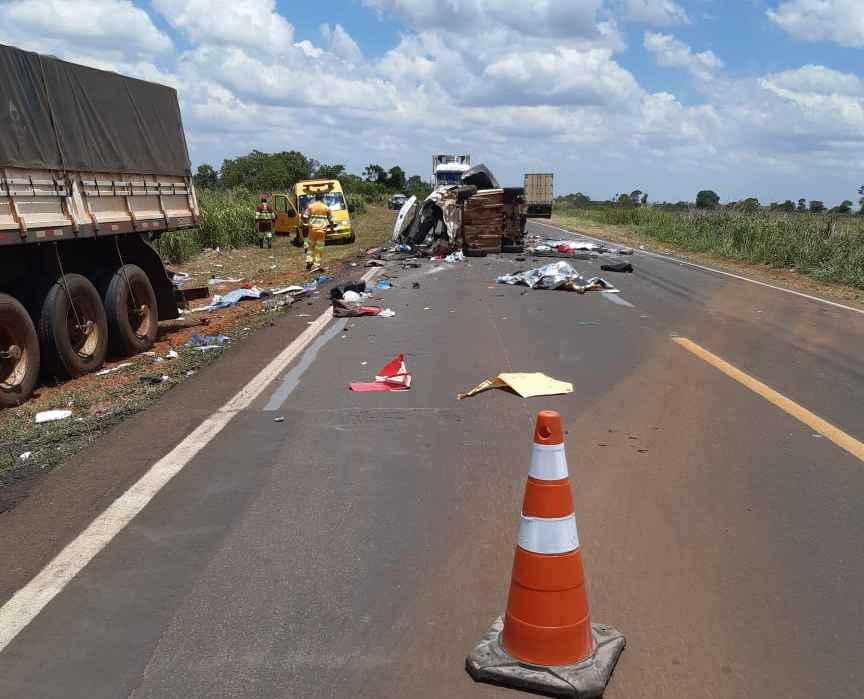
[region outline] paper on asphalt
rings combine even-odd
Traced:
[[[510,388],[523,398],[567,394],[573,391],[572,383],[560,381],[541,373],[502,373],[495,377],[488,379],[466,393],[457,395],[459,400],[473,396],[490,389],[501,388]]]

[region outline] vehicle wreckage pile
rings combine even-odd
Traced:
[[[443,255],[455,251],[461,251],[468,256],[478,256],[492,252],[521,252],[524,248],[525,230],[527,219],[523,187],[502,188],[487,167],[481,164],[468,170],[462,175],[460,184],[438,187],[422,202],[413,196],[407,200],[401,209],[394,228],[394,242],[426,250],[430,256]]]

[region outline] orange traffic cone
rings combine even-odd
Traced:
[[[538,413],[531,462],[525,493],[506,615],[503,623],[500,618],[466,661],[466,667],[475,680],[562,696],[581,697],[601,697],[625,644],[624,636],[609,627],[590,624],[588,601],[566,458],[560,415],[552,410]]]

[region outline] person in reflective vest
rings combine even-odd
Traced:
[[[324,197],[323,193],[317,193],[314,200],[307,207],[302,214],[302,223],[304,231],[304,244],[306,267],[307,271],[321,269],[323,251],[325,244],[327,230],[333,227],[333,216],[329,208],[324,202]]]
[[[267,248],[272,248],[272,241],[273,235],[272,228],[273,222],[276,217],[274,211],[269,205],[267,196],[262,194],[260,198],[260,204],[256,207],[255,216],[256,226],[259,239],[259,247],[263,249],[266,243]]]

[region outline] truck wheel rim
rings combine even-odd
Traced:
[[[98,316],[94,305],[89,298],[74,297],[67,313],[67,330],[73,351],[82,358],[89,359],[95,354],[100,341],[100,330],[97,320]]]
[[[146,285],[132,281],[130,285],[132,289],[132,293],[127,295],[127,317],[130,327],[135,335],[140,339],[147,338],[151,330],[154,321],[151,305],[141,302],[148,297]]]
[[[1,328],[0,333],[0,348],[4,352],[8,352],[13,355],[0,359],[0,386],[5,390],[13,390],[21,385],[27,376],[29,364],[29,357],[23,337],[17,337],[13,328]],[[19,352],[9,352],[14,348],[18,348]]]

